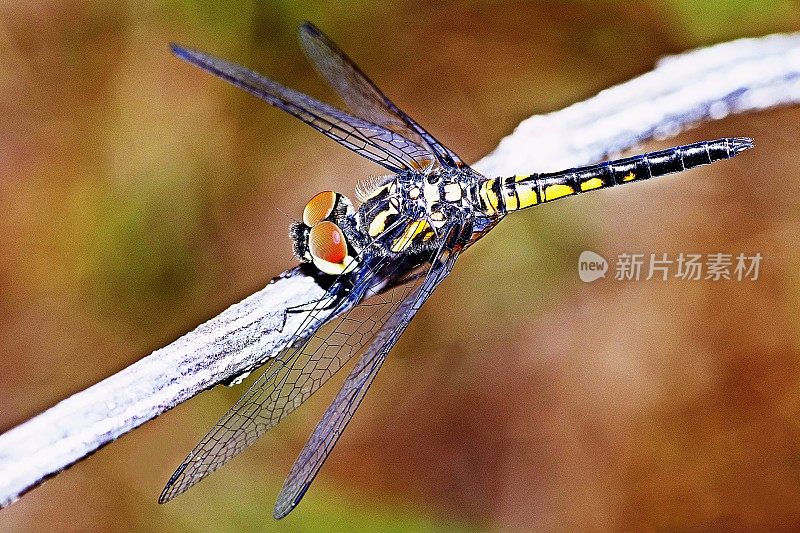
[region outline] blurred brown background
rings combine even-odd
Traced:
[[[759,148],[733,161],[644,185],[588,195],[511,217],[469,252],[406,332],[332,457],[299,508],[281,523],[272,522],[271,507],[287,470],[338,384],[329,386],[242,457],[173,503],[160,507],[155,500],[172,470],[243,390],[215,388],[146,425],[46,483],[0,514],[1,530],[346,530],[368,528],[403,530],[620,530],[795,529],[800,526],[800,352],[798,345],[799,242],[800,110],[783,110],[724,121],[683,134],[674,144],[729,135],[753,135]],[[293,119],[169,55],[167,42],[178,41],[240,62],[324,99],[332,97],[305,62],[295,39],[297,24],[310,18],[334,38],[396,102],[468,161],[480,159],[523,118],[570,104],[647,70],[660,56],[735,37],[800,29],[800,6],[790,1],[485,2],[481,3],[309,3],[296,1],[219,3],[208,0],[0,2],[0,430],[8,429],[171,341],[262,286],[293,263],[284,213],[296,216],[313,193],[328,188],[351,194],[356,180],[379,170]],[[613,258],[617,253],[758,252],[765,256],[757,282],[579,282],[576,257],[586,248]]]

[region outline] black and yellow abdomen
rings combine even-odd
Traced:
[[[747,138],[726,138],[713,141],[705,141],[623,159],[608,161],[594,165],[550,173],[510,176],[512,177],[487,179],[477,185],[476,206],[481,212],[490,217],[502,215],[508,212],[527,208],[584,192],[645,180],[730,158],[752,147],[752,140]]]

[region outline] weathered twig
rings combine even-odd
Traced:
[[[264,288],[176,341],[101,382],[61,402],[50,409],[0,436],[0,506],[8,505],[26,491],[132,429],[218,383],[262,363],[281,348],[298,326],[303,315],[285,315],[285,308],[315,300],[323,293],[304,269],[294,268],[281,275]],[[766,109],[800,102],[800,33],[734,41],[662,60],[654,71],[603,92],[590,99],[557,112],[533,117],[521,123],[514,133],[502,140],[497,149],[474,166],[486,175],[505,175],[523,172],[554,170],[594,162],[655,137],[667,137],[695,123],[750,111]]]

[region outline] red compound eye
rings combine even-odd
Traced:
[[[303,214],[303,221],[307,226],[312,227],[319,222],[325,219],[332,213],[337,201],[337,193],[329,191],[323,191],[314,196],[305,206]]]
[[[347,255],[347,244],[343,233],[337,225],[329,221],[322,221],[311,228],[309,235],[309,250],[312,256],[321,259],[330,263],[340,264],[344,261]]]

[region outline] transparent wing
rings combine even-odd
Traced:
[[[420,170],[430,167],[434,158],[428,149],[385,127],[351,115],[302,93],[283,86],[240,65],[194,50],[172,44],[171,49],[179,57],[245,90],[269,103],[289,113],[342,145],[396,173],[405,170]]]
[[[294,341],[276,358],[250,388],[193,450],[169,480],[159,499],[162,504],[182,493],[240,453],[299,406],[337,371],[376,334],[406,297],[410,288],[406,285],[392,287],[381,294],[374,293],[387,286],[391,286],[396,278],[407,275],[415,266],[381,257],[354,276],[341,276],[321,302],[336,294],[347,294],[338,305],[341,310],[356,302],[361,302],[307,336],[296,335]],[[315,307],[304,320],[298,331],[303,331],[319,319],[320,310]],[[409,222],[404,220],[383,234],[388,239],[402,231]]]
[[[438,161],[443,165],[460,167],[464,165],[458,156],[439,142],[415,121],[395,105],[359,68],[352,60],[315,26],[309,22],[305,22],[299,29],[300,39],[307,56],[323,77],[327,79],[355,115],[399,134],[417,144],[428,146]]]
[[[418,310],[437,286],[451,270],[458,254],[447,244],[448,238],[438,252],[427,275],[418,278],[402,303],[394,307],[392,316],[370,344],[346,380],[342,388],[327,410],[295,462],[278,497],[273,515],[277,519],[283,518],[299,503],[359,405],[386,357]]]

